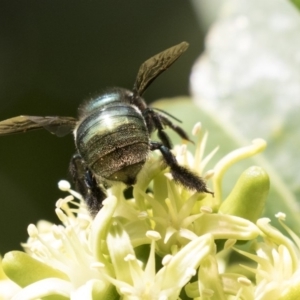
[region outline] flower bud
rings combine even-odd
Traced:
[[[256,166],[252,166],[242,173],[232,191],[226,199],[221,205],[219,211],[225,214],[235,215],[249,220],[255,222],[261,215],[263,211],[265,206],[265,202],[269,191],[270,186],[269,177],[267,173],[261,168]]]

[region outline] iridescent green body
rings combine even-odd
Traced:
[[[150,140],[148,130],[144,119],[140,111],[137,107],[130,104],[130,96],[132,93],[123,89],[118,89],[117,91],[113,90],[100,96],[85,104],[80,108],[81,114],[77,128],[74,132],[76,145],[79,153],[90,170],[98,177],[107,181],[120,181],[130,185],[134,183],[138,174],[145,162],[150,150]]]

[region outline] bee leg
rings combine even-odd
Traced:
[[[184,167],[179,165],[175,157],[171,152],[170,149],[161,143],[155,142],[151,142],[150,147],[151,151],[156,150],[160,150],[164,159],[166,163],[170,168],[171,173],[173,177],[174,181],[182,185],[188,189],[195,190],[198,192],[203,192],[213,194],[212,192],[207,189],[205,181],[200,177],[195,174],[191,171]]]
[[[89,168],[88,168],[79,154],[75,154],[72,158],[70,163],[69,170],[73,180],[76,189],[84,198],[90,213],[94,217],[101,208],[102,206],[102,201],[107,197],[105,192],[99,186],[95,178]]]
[[[95,178],[92,174],[89,168],[86,172],[85,177],[85,181],[86,185],[88,188],[88,192],[85,196],[84,198],[89,209],[91,215],[94,217],[102,207],[102,203],[104,199],[105,200],[107,196],[105,192],[104,192],[102,188],[100,188]]]
[[[191,141],[188,135],[181,127],[174,124],[167,118],[161,115],[160,114],[160,118],[163,124],[169,127],[175,132],[183,139],[193,143],[192,139]]]
[[[147,126],[148,130],[150,133],[155,129],[157,130],[159,139],[161,140],[162,144],[169,148],[170,149],[172,148],[172,144],[167,134],[165,133],[163,124],[162,120],[162,116],[154,111],[150,108],[146,108],[143,112],[143,115],[146,121]]]
[[[169,148],[170,149],[172,148],[170,140],[166,133],[163,131],[164,127],[164,126],[168,126],[170,128],[175,132],[183,139],[193,143],[193,142],[189,137],[188,135],[181,127],[174,124],[166,117],[156,112],[152,109],[151,108],[147,108],[143,111],[143,115],[146,121],[149,133],[150,132],[152,132],[154,128],[158,130],[158,135],[163,144]],[[181,121],[176,119],[176,120],[180,122]]]

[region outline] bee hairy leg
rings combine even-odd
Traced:
[[[170,149],[172,148],[172,144],[167,134],[165,133],[163,124],[162,119],[163,116],[162,116],[154,111],[150,108],[147,108],[143,111],[143,115],[146,121],[149,133],[150,132],[156,129],[157,131],[158,136],[162,143],[164,145]]]
[[[172,145],[170,140],[168,136],[164,131],[164,126],[168,127],[178,134],[181,138],[192,143],[194,142],[189,138],[189,137],[187,133],[179,126],[173,123],[166,117],[156,112],[152,109],[148,107],[148,108],[144,109],[143,114],[144,117],[147,122],[147,125],[150,132],[154,128],[158,130],[158,135],[162,143],[170,149],[172,148]],[[173,116],[162,110],[159,110],[171,117],[175,119],[176,121],[180,122],[182,122]]]
[[[191,141],[187,133],[179,126],[174,124],[167,118],[161,115],[160,116],[161,120],[163,124],[169,127],[175,132],[183,139],[188,141],[194,144],[192,140]]]
[[[93,218],[98,212],[102,206],[102,202],[107,196],[103,189],[100,187],[92,173],[89,169],[85,164],[83,160],[79,154],[75,154],[72,158],[69,166],[69,170],[75,185],[76,190],[82,195],[85,201],[91,215]]]
[[[100,188],[95,178],[92,174],[90,170],[87,170],[86,174],[85,175],[85,181],[86,185],[88,188],[88,192],[85,196],[84,198],[89,209],[90,214],[94,217],[102,207],[102,203],[104,199],[105,200],[107,196],[105,192],[104,192],[102,188]]]
[[[200,177],[191,171],[184,167],[179,165],[175,157],[171,152],[170,149],[165,146],[161,143],[157,142],[151,142],[150,147],[151,151],[155,150],[159,150],[163,157],[165,162],[170,168],[171,173],[175,182],[178,183],[191,190],[196,190],[197,192],[201,192],[213,194],[211,191],[209,191],[204,180]]]

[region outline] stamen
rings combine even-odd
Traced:
[[[279,219],[280,220],[285,221],[286,219],[286,214],[282,212],[279,212],[275,214],[275,217]]]
[[[192,130],[192,135],[195,136],[199,135],[201,131],[202,127],[202,126],[201,122],[197,122],[194,126]]]
[[[161,237],[161,236],[159,232],[150,230],[146,232],[146,236],[150,239],[156,241],[162,238]]]
[[[69,182],[65,180],[60,180],[58,184],[59,189],[63,191],[69,191],[71,188],[71,186]]]
[[[247,286],[251,286],[252,284],[252,283],[248,278],[244,277],[240,277],[236,280],[241,284]]]

